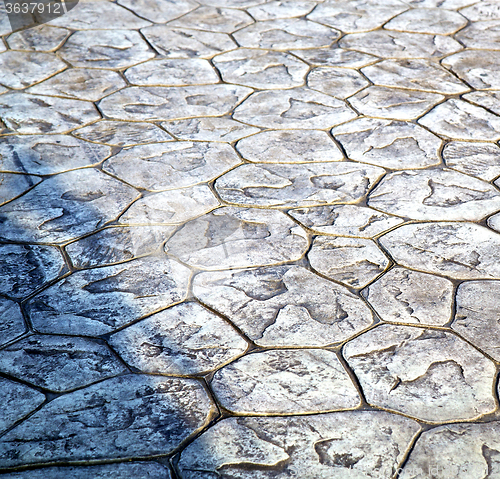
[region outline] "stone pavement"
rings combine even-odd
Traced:
[[[500,343],[500,2],[469,0],[106,0],[84,2],[49,24],[11,33],[4,9],[0,23],[0,263],[2,271],[0,282],[0,476],[13,479],[106,478],[245,479],[249,478],[348,479],[500,478],[500,425],[498,379]]]

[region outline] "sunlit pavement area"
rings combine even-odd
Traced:
[[[207,479],[294,478],[299,479],[500,478],[500,422],[497,381],[500,356],[500,3],[469,0],[284,0],[105,0],[85,1],[52,22],[12,33],[4,8],[0,24],[0,238],[0,476],[19,479],[102,478]]]

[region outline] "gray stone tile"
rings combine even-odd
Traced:
[[[307,15],[316,5],[316,1],[302,0],[275,0],[248,8],[248,12],[255,20],[260,21],[276,20],[279,19],[301,17]]]
[[[500,20],[491,20],[489,21],[481,21],[472,23],[465,28],[456,35],[457,40],[461,41],[467,48],[493,50],[498,49],[498,43],[500,39]]]
[[[227,9],[220,6],[215,7],[211,6],[202,6],[180,18],[169,23],[170,26],[181,28],[189,28],[212,32],[229,34],[253,23],[252,19],[246,12],[234,9]]]
[[[218,371],[213,378],[211,385],[216,397],[224,407],[236,413],[257,414],[286,414],[314,412],[322,412],[354,408],[360,403],[360,398],[354,385],[335,354],[330,351],[308,349],[310,350],[280,350],[260,352],[246,355]]]
[[[379,276],[389,266],[389,261],[372,240],[366,239],[318,236],[314,240],[308,255],[311,266],[320,273],[343,284],[357,288],[362,288]]]
[[[0,206],[20,196],[34,186],[38,184],[43,180],[39,177],[19,174],[3,173],[0,173]]]
[[[450,35],[456,32],[462,28],[467,24],[467,19],[458,13],[442,8],[419,8],[417,9],[411,9],[395,17],[384,26],[385,29],[407,32]]]
[[[340,99],[344,99],[356,93],[370,84],[358,71],[343,68],[321,67],[312,69],[307,78],[307,84],[309,88],[319,91]]]
[[[0,35],[5,35],[11,32],[12,31],[9,19],[7,14],[6,13],[6,9],[4,4],[2,3],[1,7],[0,8],[0,12],[2,13],[2,17],[0,21]],[[4,47],[3,42],[0,42],[0,49],[5,50],[5,45]]]
[[[377,57],[364,53],[339,48],[338,45],[332,45],[331,47],[327,48],[300,50],[294,50],[290,52],[312,65],[316,66],[352,68],[360,68],[378,61]]]
[[[500,6],[497,2],[491,1],[482,1],[462,9],[460,11],[461,14],[473,22],[481,21],[496,20],[500,20]],[[471,1],[466,3],[472,3]]]
[[[13,340],[24,333],[27,330],[24,322],[23,317],[19,304],[4,298],[0,296],[0,347]]]
[[[497,115],[500,115],[500,109],[499,105],[500,95],[500,91],[477,91],[467,94],[462,97],[470,102],[485,108]]]
[[[189,269],[172,260],[162,257],[150,257],[136,260],[123,264],[81,271],[74,273],[32,298],[26,306],[29,315],[37,331],[44,333],[96,336],[108,333],[137,319],[185,299],[190,273]]]
[[[7,43],[11,49],[15,50],[36,51],[42,51],[47,52],[55,50],[59,48],[71,32],[69,30],[62,28],[55,28],[48,25],[38,25],[31,28],[15,32],[7,37]]]
[[[195,277],[193,285],[194,295],[211,308],[226,316],[252,340],[257,344],[264,347],[281,346],[323,346],[333,343],[343,341],[367,328],[372,322],[371,312],[361,299],[352,294],[345,288],[322,278],[299,266],[279,266],[223,272],[201,273]]]
[[[474,88],[479,90],[500,89],[500,82],[496,74],[496,66],[500,61],[500,51],[490,51],[486,52],[482,51],[467,50],[445,58],[442,62],[443,65],[457,74],[461,78]]]
[[[445,278],[397,267],[392,269],[363,291],[364,296],[374,308],[382,319],[386,321],[415,324],[421,324],[437,326],[442,326],[450,321],[452,312],[453,290],[453,284]]]
[[[3,349],[0,358],[0,371],[39,387],[58,392],[69,390],[80,387],[127,372],[126,368],[105,344],[85,338],[58,336],[35,335],[23,339]]]
[[[117,3],[131,10],[139,16],[155,23],[165,23],[175,19],[189,12],[197,7],[197,3],[191,0],[119,0]]]
[[[5,466],[13,466],[21,464],[34,464],[141,457],[169,453],[191,434],[203,425],[212,407],[205,391],[197,381],[156,376],[129,375],[108,380],[57,398],[3,437],[0,444]]]
[[[212,180],[242,162],[232,147],[224,143],[201,142],[168,142],[158,144],[137,146],[125,149],[104,163],[104,170],[138,187],[156,191],[181,188]]]
[[[381,325],[375,329],[363,334],[347,344],[344,349],[344,355],[358,378],[367,400],[370,404],[401,412],[416,418],[437,423],[475,418],[480,415],[492,412],[496,408],[492,392],[495,365],[467,343],[449,332],[424,329],[406,326]]]

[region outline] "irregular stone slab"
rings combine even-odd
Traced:
[[[426,223],[405,225],[383,236],[380,241],[398,263],[410,268],[447,276],[456,279],[500,279],[500,236],[487,228],[478,225],[467,223],[442,223]]]
[[[368,205],[388,213],[419,220],[441,220],[474,221],[479,220],[500,209],[500,192],[490,184],[455,171],[442,169],[418,171],[406,171],[388,174],[369,195]]]
[[[195,10],[170,23],[171,26],[175,27],[196,29],[219,33],[224,33],[228,34],[233,32],[253,23],[252,19],[246,12],[233,9],[219,8],[208,6],[201,6]]]
[[[65,248],[74,266],[78,268],[83,268],[123,262],[139,256],[151,254],[160,249],[162,245],[172,234],[175,230],[175,226],[144,226],[140,227],[114,227],[108,228],[70,244]]]
[[[151,145],[142,145],[123,150],[105,162],[103,169],[137,187],[157,191],[180,188],[211,180],[242,162],[232,147],[223,143],[199,142],[170,142]]]
[[[237,148],[241,155],[247,160],[259,163],[293,163],[343,161],[343,154],[337,146],[325,132],[311,130],[307,131],[301,130],[282,130],[280,131],[266,131],[242,140],[237,144]]]
[[[0,297],[0,347],[13,340],[24,333],[26,332],[26,328],[20,306],[16,303],[7,299]]]
[[[68,172],[49,178],[23,196],[2,207],[0,211],[0,221],[5,227],[0,237],[9,240],[32,242],[63,242],[88,233],[117,217],[131,201],[138,197],[138,191],[94,169],[82,169]]]
[[[260,21],[276,20],[277,19],[301,17],[306,15],[316,6],[316,2],[305,0],[277,0],[248,8],[248,12],[255,20]]]
[[[490,217],[487,222],[489,227],[497,231],[498,232],[500,232],[500,214],[496,214],[496,215]],[[498,187],[498,183],[497,181],[497,185]]]
[[[0,54],[0,83],[7,87],[15,89],[23,89],[44,80],[68,67],[67,65],[53,54],[29,52],[9,51]]]
[[[441,8],[449,10],[456,10],[471,4],[475,0],[407,0],[406,3],[414,7],[421,8]]]
[[[341,67],[348,68],[360,68],[375,62],[379,60],[377,57],[363,53],[339,48],[337,44],[325,49],[294,50],[290,52],[312,65],[317,66]]]
[[[129,120],[132,114],[135,120],[144,121],[169,120],[210,116],[223,116],[232,111],[235,106],[251,93],[250,89],[242,86],[224,85],[211,85],[209,86],[165,87],[131,87],[111,95],[100,102],[100,107],[104,114],[113,119]]]
[[[332,129],[331,133],[342,146],[350,159],[393,169],[424,168],[441,163],[438,153],[441,146],[441,140],[423,128],[413,123],[378,119],[360,118]]]
[[[257,269],[212,273],[202,273],[196,276],[193,285],[193,292],[203,303],[227,317],[254,342],[261,346],[323,346],[345,340],[368,327],[372,321],[371,312],[363,302],[345,288],[322,278],[299,266],[277,266]]]
[[[151,27],[146,28],[141,31],[158,53],[168,58],[210,58],[219,53],[237,48],[236,44],[229,35],[221,33],[206,32],[181,28],[174,28],[164,25],[156,25]]]
[[[125,82],[118,73],[106,70],[84,69],[69,69],[41,83],[30,88],[29,93],[58,96],[95,102],[108,95],[117,91],[126,86]]]
[[[168,378],[157,376],[129,375],[110,379],[55,399],[3,437],[0,446],[5,466],[46,463],[141,457],[169,453],[191,434],[203,425],[212,408],[209,398],[199,382],[187,379]]]
[[[467,24],[467,19],[458,13],[440,8],[419,8],[417,9],[411,9],[395,17],[384,26],[385,29],[406,32],[437,34],[447,35],[455,33]]]
[[[451,477],[494,477],[498,469],[498,464],[500,423],[496,422],[478,424],[455,424],[438,427],[423,433],[417,443],[400,475],[402,479],[424,478],[429,472],[437,477],[447,475]]]
[[[2,138],[0,144],[0,162],[2,170],[17,173],[26,173],[40,175],[50,175],[74,169],[96,165],[111,154],[111,148],[86,142],[67,135],[24,135],[22,136],[7,136]]]
[[[149,61],[128,69],[124,74],[131,84],[146,86],[179,86],[197,84],[213,84],[219,82],[219,78],[210,64],[207,60],[197,59],[164,59]]]
[[[456,38],[469,48],[492,50],[498,49],[498,43],[500,39],[500,20],[491,20],[487,21],[475,22],[470,24],[456,35]]]
[[[234,37],[240,46],[250,48],[258,48],[280,50],[302,49],[326,47],[332,44],[339,36],[338,31],[308,20],[300,18],[294,18],[292,19],[286,19],[272,20],[264,22],[258,22],[244,28],[235,33]]]
[[[351,205],[341,205],[337,206],[323,206],[290,210],[288,213],[302,224],[315,232],[339,236],[351,236],[363,238],[371,238],[394,226],[403,222],[403,220],[377,211],[366,207]]]
[[[251,206],[278,206],[289,207],[308,206],[355,201],[366,195],[370,188],[384,172],[381,168],[342,162],[332,162],[330,163],[313,163],[294,165],[242,165],[227,173],[216,181],[215,188],[223,200],[229,203]]]
[[[308,65],[289,54],[267,50],[255,50],[243,48],[216,56],[213,60],[214,64],[219,70],[225,82],[238,84],[261,89],[284,89],[303,85],[305,81],[305,76],[309,70]]]
[[[211,385],[216,396],[223,406],[233,412],[251,414],[289,414],[338,410],[356,407],[360,401],[357,391],[336,355],[330,351],[309,349],[311,350],[276,350],[246,355],[218,371],[213,378]]]
[[[27,305],[27,311],[37,331],[52,334],[74,334],[96,336],[108,333],[141,317],[185,299],[190,272],[187,268],[170,259],[162,257],[148,257],[117,265],[77,272],[57,283],[33,298]]]
[[[464,93],[470,90],[467,86],[438,64],[427,60],[412,59],[410,60],[386,60],[376,64],[363,68],[362,71],[374,84],[382,86],[423,90],[437,93],[450,94]]]
[[[34,186],[42,181],[42,178],[30,175],[3,173],[0,173],[0,206],[20,196]]]
[[[144,41],[138,32],[129,30],[101,30],[99,31],[81,31],[73,34],[59,51],[62,58],[67,61],[75,67],[86,68],[105,68],[118,69],[128,67],[142,62],[155,56],[154,53]]]
[[[439,58],[459,51],[464,47],[450,37],[437,35],[411,33],[381,30],[371,32],[351,34],[347,35],[340,40],[340,46],[347,49],[351,49],[385,58],[394,58],[398,59],[409,58]]]
[[[233,115],[235,119],[253,125],[267,128],[284,129],[325,129],[352,119],[357,116],[345,103],[328,95],[305,88],[294,89],[276,92],[272,91],[266,91],[255,93],[236,108]]]
[[[144,197],[135,202],[120,218],[119,222],[123,224],[179,224],[206,213],[218,206],[219,203],[207,185],[197,185],[188,188],[171,190]]]
[[[416,418],[437,423],[458,420],[471,419],[490,412],[496,408],[492,392],[495,365],[470,345],[453,334],[443,331],[392,325],[381,325],[351,341],[344,347],[344,356],[358,378],[367,400],[370,404],[401,412]]]
[[[57,336],[35,335],[23,339],[3,349],[0,359],[0,371],[40,387],[53,391],[60,392],[80,387],[127,372],[127,369],[109,349],[105,344],[85,338]]]
[[[31,95],[23,93],[13,92],[0,95],[0,117],[5,125],[13,132],[20,134],[29,134],[64,133],[73,129],[93,122],[101,118],[94,105],[90,102],[66,99],[47,96]]]
[[[104,120],[74,131],[73,135],[88,141],[107,144],[113,146],[121,146],[125,147],[137,144],[145,144],[169,141],[173,139],[169,134],[154,124]]]
[[[204,5],[208,5],[216,7],[238,8],[243,9],[251,7],[260,4],[264,3],[265,0],[204,0],[197,2]]]
[[[285,215],[279,211],[245,208],[225,207],[186,223],[166,244],[165,251],[177,257],[186,264],[208,270],[219,270],[277,264],[288,261],[295,261],[302,257],[308,246],[304,231]]]
[[[384,271],[390,263],[387,258],[371,240],[365,239],[318,236],[314,240],[308,255],[311,266],[320,273],[343,284],[357,288],[362,288],[372,281]]]
[[[461,14],[473,22],[481,21],[496,20],[500,20],[500,7],[497,2],[493,2],[483,1],[484,2],[477,3],[465,8],[460,11]]]
[[[368,81],[358,72],[354,70],[350,70],[343,68],[320,67],[312,70],[307,77],[307,84],[309,88],[320,91],[327,94],[340,99],[344,99],[354,94],[369,85]]]
[[[389,88],[376,86],[372,86],[360,92],[349,99],[350,104],[361,113],[369,116],[392,119],[403,120],[410,120],[418,118],[424,114],[435,105],[446,98],[442,95],[428,92],[414,91],[396,88]]]
[[[500,138],[500,118],[484,109],[458,99],[450,99],[436,107],[419,120],[419,123],[425,126],[434,132],[447,138],[454,139],[490,141],[498,141]]]
[[[453,141],[445,145],[442,153],[444,161],[448,167],[459,171],[482,179],[487,181],[491,181],[500,175],[500,149],[497,145],[484,143],[464,142]]]
[[[175,19],[178,17],[183,15],[196,8],[197,4],[193,1],[189,0],[129,0],[119,0],[117,3],[131,10],[139,16],[145,18],[150,21],[156,23],[165,23]]]
[[[50,52],[58,49],[69,35],[71,33],[69,30],[61,28],[56,28],[43,24],[12,33],[7,39],[7,43],[11,49],[17,50],[38,51]]]
[[[63,270],[65,264],[61,255],[57,249],[53,247],[34,245],[0,244],[0,268],[4,274],[0,278],[0,293],[16,299],[23,299],[44,284],[56,278]]]
[[[183,140],[214,141],[232,142],[253,134],[259,132],[259,128],[246,125],[236,121],[229,117],[209,117],[207,118],[199,118],[183,120],[177,120],[161,123],[163,127],[174,135],[179,139]]]
[[[498,104],[500,97],[500,91],[476,91],[463,96],[463,98],[471,102],[490,110],[492,112],[497,115],[500,115],[500,108]]]
[[[357,411],[296,417],[254,418],[233,417],[219,422],[199,437],[182,452],[179,467],[185,479],[200,479],[199,471],[208,471],[205,476],[223,474],[236,479],[252,478],[291,477],[341,478],[356,477],[372,479],[391,476],[404,456],[411,440],[419,429],[418,424],[410,419],[382,412],[366,412]],[[252,465],[255,469],[246,468],[241,465]]]
[[[122,330],[111,337],[110,343],[127,363],[144,372],[180,375],[189,375],[206,373],[232,360],[246,351],[248,344],[226,321],[196,303],[189,302],[178,305],[151,316]]]
[[[363,295],[371,304],[383,320],[388,321],[415,324],[424,324],[436,326],[441,326],[449,322],[452,314],[453,288],[453,283],[446,279],[441,277],[397,267],[392,269],[363,291]]]

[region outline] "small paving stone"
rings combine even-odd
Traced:
[[[207,60],[197,59],[163,59],[149,61],[128,69],[125,73],[126,78],[131,84],[145,86],[179,86],[197,84],[211,84],[219,82],[219,78]]]
[[[197,7],[197,3],[191,0],[119,0],[117,3],[131,10],[139,16],[155,23],[166,23],[193,10]]]
[[[338,31],[308,20],[300,18],[294,18],[292,19],[286,19],[272,20],[264,22],[258,22],[244,28],[235,33],[234,37],[240,46],[250,48],[257,48],[281,50],[304,49],[326,47],[331,45],[339,36]]]
[[[494,411],[495,405],[492,390],[495,365],[467,343],[448,332],[403,326],[381,325],[379,327],[361,335],[347,344],[344,349],[345,358],[354,371],[360,382],[367,400],[370,404],[401,412],[419,419],[435,422],[470,419]]]
[[[182,375],[190,375],[203,373],[219,367],[244,353],[248,346],[247,342],[223,319],[196,303],[189,302],[178,305],[151,316],[122,330],[111,337],[110,343],[127,363],[143,372]]]
[[[500,214],[495,214],[497,215],[491,216],[488,220],[488,226],[494,230],[500,233]],[[497,180],[497,184],[498,186],[498,182]]]
[[[59,336],[35,335],[21,340],[3,349],[0,358],[0,371],[39,387],[58,392],[89,385],[89,384],[127,372],[127,370],[107,346],[94,340],[84,338]]]
[[[305,83],[305,77],[309,69],[307,64],[288,54],[267,50],[257,50],[243,48],[216,56],[213,60],[214,64],[220,72],[224,81],[255,88],[266,89],[283,89],[300,86]]]
[[[26,328],[20,306],[16,303],[7,299],[0,297],[0,347],[13,340],[25,332]]]
[[[351,236],[363,238],[370,238],[379,234],[403,222],[401,218],[393,217],[370,208],[354,205],[341,205],[337,206],[324,206],[308,208],[294,209],[287,212],[293,217],[302,224],[315,232],[337,236]]]
[[[460,10],[461,14],[473,22],[481,21],[496,20],[500,20],[500,5],[496,2],[482,1],[484,2],[476,3]]]
[[[447,35],[452,34],[464,27],[467,23],[467,19],[458,13],[440,8],[420,8],[416,9],[411,9],[397,16],[387,23],[384,27],[389,30],[394,30],[406,32],[437,34]]]
[[[69,69],[41,83],[30,88],[27,92],[36,94],[58,96],[95,102],[106,96],[119,90],[126,86],[125,82],[118,73],[106,70],[84,69]]]
[[[36,330],[41,333],[97,336],[108,333],[141,317],[181,301],[185,298],[190,273],[187,268],[172,260],[162,257],[152,257],[135,260],[124,264],[81,271],[70,275],[31,299],[26,308]]]
[[[495,114],[500,116],[500,109],[499,105],[500,95],[500,91],[476,91],[463,96],[465,97],[462,97],[470,102],[489,110]]]
[[[157,144],[136,146],[122,151],[105,162],[104,170],[138,187],[158,191],[185,187],[213,179],[242,162],[232,147],[223,143],[199,142],[168,142]]]
[[[388,250],[397,263],[410,268],[446,276],[457,279],[500,279],[500,235],[487,228],[469,223],[451,223],[440,222],[405,225],[383,236],[380,240],[383,247]]]
[[[403,120],[410,120],[418,118],[424,114],[435,105],[446,98],[442,95],[428,92],[414,91],[396,88],[391,88],[376,86],[372,86],[360,92],[349,99],[350,104],[361,113],[369,116],[392,119]]]
[[[375,479],[390,476],[403,458],[412,438],[419,430],[418,423],[407,418],[383,412],[367,412],[355,411],[307,416],[264,418],[232,417],[219,422],[199,437],[182,452],[179,467],[184,479],[195,479],[223,474],[235,479],[288,477],[298,478],[317,477],[360,478]]]
[[[0,173],[0,206],[23,194],[31,188],[43,180],[39,177],[20,174]]]
[[[360,68],[378,61],[377,57],[363,53],[339,48],[338,45],[334,45],[328,48],[301,50],[295,50],[290,52],[312,65],[316,66],[352,68]]]
[[[207,6],[202,6],[176,20],[169,23],[172,27],[189,28],[212,32],[229,34],[253,23],[252,19],[246,12],[238,10]]]
[[[137,198],[138,192],[132,188],[94,169],[84,169],[63,173],[46,180],[23,196],[2,207],[0,211],[0,220],[5,227],[1,235],[3,239],[20,241],[63,242],[90,232],[118,216],[133,199]]]
[[[214,393],[223,406],[233,412],[251,414],[284,414],[331,411],[356,407],[360,401],[359,396],[351,380],[335,354],[330,351],[308,349],[310,350],[286,350],[268,351],[247,355],[216,372],[211,385]]]
[[[171,120],[209,116],[222,116],[227,114],[242,100],[253,91],[247,87],[228,85],[203,85],[201,86],[173,87],[131,87],[111,95],[100,102],[100,107],[104,114],[113,119],[130,120],[132,114],[137,121],[158,120],[167,121]]]
[[[438,152],[441,146],[441,140],[437,137],[423,128],[413,123],[378,119],[361,118],[332,129],[331,133],[342,146],[348,157],[353,160],[370,163],[378,166],[395,169],[424,168],[440,163]]]
[[[177,257],[185,263],[202,269],[217,270],[279,264],[283,262],[299,260],[308,248],[308,241],[305,237],[305,232],[284,214],[279,211],[245,208],[225,207],[186,223],[166,244],[165,251]]]
[[[358,200],[367,194],[370,188],[384,172],[381,168],[341,162],[314,163],[291,165],[241,165],[218,179],[215,184],[216,189],[222,199],[229,203],[251,206],[271,206],[294,207],[319,205],[344,202],[352,202]]]
[[[493,50],[498,49],[498,43],[500,39],[500,20],[491,20],[489,21],[483,21],[472,23],[461,31],[456,36],[457,40],[461,41],[467,48]]]
[[[169,453],[191,434],[203,425],[212,407],[204,389],[198,381],[157,376],[128,375],[123,377],[113,378],[57,398],[5,435],[0,443],[4,466],[13,466],[21,464],[42,464],[62,462],[141,457]]]
[[[70,63],[75,67],[88,68],[101,68],[118,69],[132,66],[154,57],[154,53],[144,41],[138,32],[129,30],[112,30],[90,31],[75,32],[60,50],[59,52],[62,58]]]
[[[427,127],[432,131],[447,138],[454,139],[492,141],[498,141],[500,138],[500,119],[483,108],[472,105],[464,101],[456,99],[450,99],[436,107],[419,120],[419,123]]]
[[[309,88],[320,91],[327,94],[340,99],[344,99],[354,94],[369,85],[368,81],[358,72],[354,70],[348,70],[344,68],[319,67],[312,70],[307,77],[307,84]]]
[[[38,25],[31,28],[22,30],[11,34],[7,39],[7,42],[10,48],[14,50],[37,51],[49,52],[58,49],[69,35],[70,31],[63,28],[55,28],[48,25]]]
[[[290,89],[277,92],[267,91],[255,93],[236,108],[233,116],[237,120],[256,126],[280,129],[325,129],[357,117],[356,113],[346,106],[345,103],[328,95],[305,88]]]
[[[397,267],[392,269],[363,291],[364,296],[374,308],[383,320],[388,321],[415,324],[423,324],[437,326],[441,326],[451,321],[452,307],[453,284],[445,278]]]
[[[307,0],[275,0],[248,8],[248,12],[255,20],[260,21],[276,20],[277,19],[301,17],[307,15],[316,6],[316,2]]]

